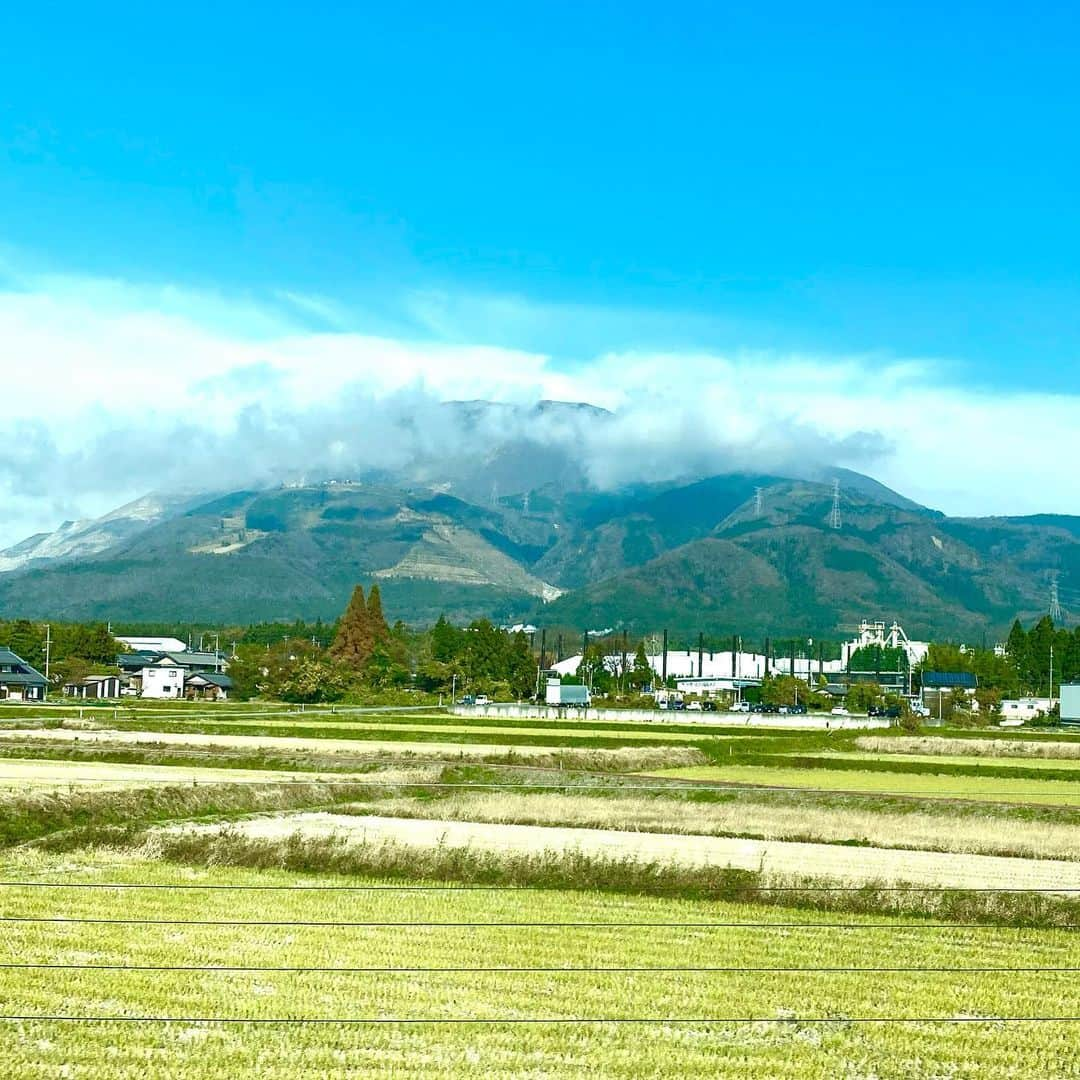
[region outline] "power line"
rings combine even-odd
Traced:
[[[922,923],[783,922],[709,921],[689,922],[655,921],[598,922],[592,921],[556,921],[550,922],[519,920],[501,921],[451,920],[447,921],[371,920],[257,920],[59,916],[20,916],[0,915],[0,923],[23,924],[150,926],[226,926],[243,927],[404,928],[493,929],[499,928],[566,929],[727,929],[739,928],[760,929],[841,929],[845,930],[962,929],[1033,931],[1080,929],[1080,923],[1056,923],[1048,927],[969,922]]]
[[[1080,973],[1080,967],[1060,966],[771,966],[554,966],[402,966],[246,965],[220,965],[102,964],[13,962],[0,964],[0,970],[43,970],[176,973],[337,974],[730,974],[1064,974]]]
[[[550,892],[545,886],[453,884],[433,885],[333,885],[318,884],[278,885],[220,883],[94,882],[0,881],[0,888],[37,888],[115,890],[303,892]],[[737,891],[793,893],[822,892],[828,893],[843,892],[966,894],[1057,894],[1080,893],[1080,887],[965,887],[961,886],[875,885],[852,886],[848,885],[770,885],[749,883]],[[685,892],[685,886],[670,886]],[[651,890],[660,886],[650,885]]]
[[[499,1026],[620,1024],[627,1025],[750,1025],[773,1024],[797,1025],[808,1024],[929,1024],[1078,1023],[1080,1016],[926,1016],[831,1017],[763,1016],[680,1018],[676,1017],[616,1017],[472,1018],[450,1017],[237,1017],[129,1015],[9,1014],[0,1016],[2,1022],[211,1024],[248,1025],[495,1025]]]

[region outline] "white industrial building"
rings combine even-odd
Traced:
[[[1060,717],[1063,722],[1067,721],[1080,723],[1080,683],[1063,684],[1060,689],[1060,700],[1061,704]]]
[[[117,635],[116,640],[122,643],[134,652],[155,652],[168,653],[185,651],[187,647],[186,643],[174,637],[149,637],[121,636]]]
[[[671,650],[667,653],[666,674],[680,682],[702,683],[697,689],[701,692],[723,689],[729,690],[745,681],[760,681],[768,671],[772,675],[793,673],[791,656],[777,656],[768,661],[764,654],[753,652]],[[806,681],[815,682],[819,673],[827,678],[844,670],[843,662],[837,659],[819,662],[816,658],[795,656],[794,675]],[[575,675],[583,659],[580,653],[554,664],[553,670],[561,675]],[[617,677],[623,670],[623,656],[622,651],[605,656],[605,667]],[[658,678],[663,676],[665,668],[663,652],[647,656],[650,666]],[[625,659],[627,671],[633,667],[634,651],[628,651]]]
[[[845,670],[853,654],[861,648],[878,646],[882,648],[901,649],[905,652],[910,667],[914,667],[926,660],[931,643],[910,640],[900,625],[894,621],[889,627],[883,622],[863,620],[860,624],[856,638],[842,646],[842,665],[840,670]]]

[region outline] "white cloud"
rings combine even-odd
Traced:
[[[55,276],[16,279],[17,288],[0,293],[1,438],[7,450],[0,462],[0,545],[55,525],[61,517],[99,513],[150,488],[270,481],[280,470],[397,464],[462,436],[439,419],[438,400],[475,397],[523,404],[541,398],[588,401],[616,411],[613,422],[572,433],[596,482],[606,484],[724,468],[777,468],[796,459],[862,468],[910,496],[952,513],[1022,513],[1042,510],[1080,513],[1080,489],[1071,473],[1080,453],[1079,396],[976,392],[946,383],[927,360],[645,350],[612,352],[579,361],[571,370],[536,352],[494,346],[397,339],[365,333],[305,331],[278,305],[170,287]],[[320,298],[288,296],[289,305],[338,319],[339,307]],[[567,438],[548,426],[535,430],[540,438]],[[428,297],[429,312],[447,302]]]

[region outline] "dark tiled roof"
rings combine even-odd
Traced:
[[[973,674],[968,672],[950,672],[924,671],[922,677],[922,686],[929,688],[952,688],[975,689],[978,685],[977,677]]]
[[[16,667],[17,671],[11,672],[0,672],[0,683],[11,685],[36,685],[47,686],[47,681],[44,676],[7,647],[0,649],[0,665]]]

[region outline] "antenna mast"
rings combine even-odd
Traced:
[[[834,479],[833,486],[833,498],[832,507],[829,519],[829,524],[832,529],[837,530],[841,529],[842,523],[840,503],[840,483],[839,479]]]
[[[1063,619],[1059,593],[1059,584],[1057,575],[1056,573],[1051,576],[1049,613],[1050,619],[1056,624],[1061,623]]]

